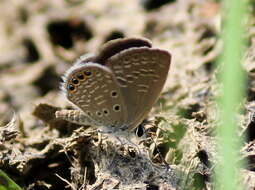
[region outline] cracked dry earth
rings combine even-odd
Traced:
[[[221,51],[221,43],[217,36],[220,30],[220,2],[211,0],[131,0],[127,1],[111,0],[75,0],[43,1],[15,0],[1,0],[0,5],[0,140],[0,169],[7,173],[21,188],[30,190],[35,189],[143,189],[151,190],[162,189],[212,189],[211,179],[212,171],[216,163],[215,132],[217,113],[214,98],[219,94],[216,80],[217,68],[216,61]],[[59,87],[61,77],[77,58],[86,53],[95,53],[107,41],[118,38],[135,36],[149,38],[155,47],[166,49],[172,53],[172,61],[170,71],[165,86],[159,99],[153,108],[144,124],[148,138],[138,140],[137,146],[125,146],[107,135],[98,133],[95,129],[89,126],[80,126],[54,117],[57,110],[71,108],[70,104],[60,93]],[[243,101],[245,108],[238,118],[240,128],[239,135],[247,137],[240,152],[243,158],[248,159],[248,166],[241,171],[246,189],[251,190],[255,188],[254,136],[255,84],[254,14],[250,17],[247,33],[249,45],[244,58],[243,68],[246,72],[248,81],[246,87],[247,96]]]

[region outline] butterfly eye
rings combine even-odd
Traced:
[[[71,80],[74,85],[80,84],[79,83],[79,82],[76,78],[72,78]]]
[[[67,84],[69,85],[67,87],[70,92],[75,92],[76,90],[75,86],[71,84]]]
[[[81,73],[77,75],[77,78],[82,81],[82,80],[86,79],[85,78],[84,74]]]
[[[84,72],[85,76],[90,77],[92,76],[92,72],[90,71],[86,71]]]

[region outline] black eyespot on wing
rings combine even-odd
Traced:
[[[69,83],[67,87],[68,89],[68,90],[72,92],[72,91],[76,90],[75,89],[74,85],[70,84]]]
[[[93,116],[92,115],[90,111],[87,111],[87,115],[89,116]]]
[[[113,110],[116,112],[120,111],[121,108],[120,105],[117,104],[113,106]]]
[[[84,74],[88,77],[92,76],[92,72],[90,71],[85,71]]]
[[[103,114],[99,111],[96,112],[97,116],[101,117],[102,115]]]
[[[75,78],[72,78],[71,80],[73,84],[77,85],[78,83],[79,85],[79,81]]]
[[[103,112],[106,116],[107,115],[109,114],[109,111],[106,109],[104,109]]]
[[[81,73],[77,75],[77,78],[80,80],[84,80],[85,78],[83,74]]]
[[[118,93],[116,91],[112,91],[111,94],[112,97],[117,97]]]

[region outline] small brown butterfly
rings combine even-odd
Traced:
[[[110,133],[117,134],[120,132],[127,132],[132,130],[138,126],[145,118],[158,98],[166,80],[170,66],[171,58],[171,54],[165,50],[153,48],[151,42],[146,39],[140,38],[124,38],[110,41],[103,46],[97,55],[87,56],[80,58],[66,73],[63,79],[62,90],[69,101],[79,108],[78,110],[62,110],[56,112],[56,117],[76,123],[84,125],[95,125],[100,127]]]

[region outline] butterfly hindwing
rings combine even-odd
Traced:
[[[94,63],[88,63],[80,65],[75,65],[69,69],[65,76],[63,88],[68,99],[79,108],[92,119],[96,121],[100,124],[106,126],[113,126],[117,127],[124,123],[126,115],[126,107],[125,107],[120,89],[111,70],[105,66]]]

